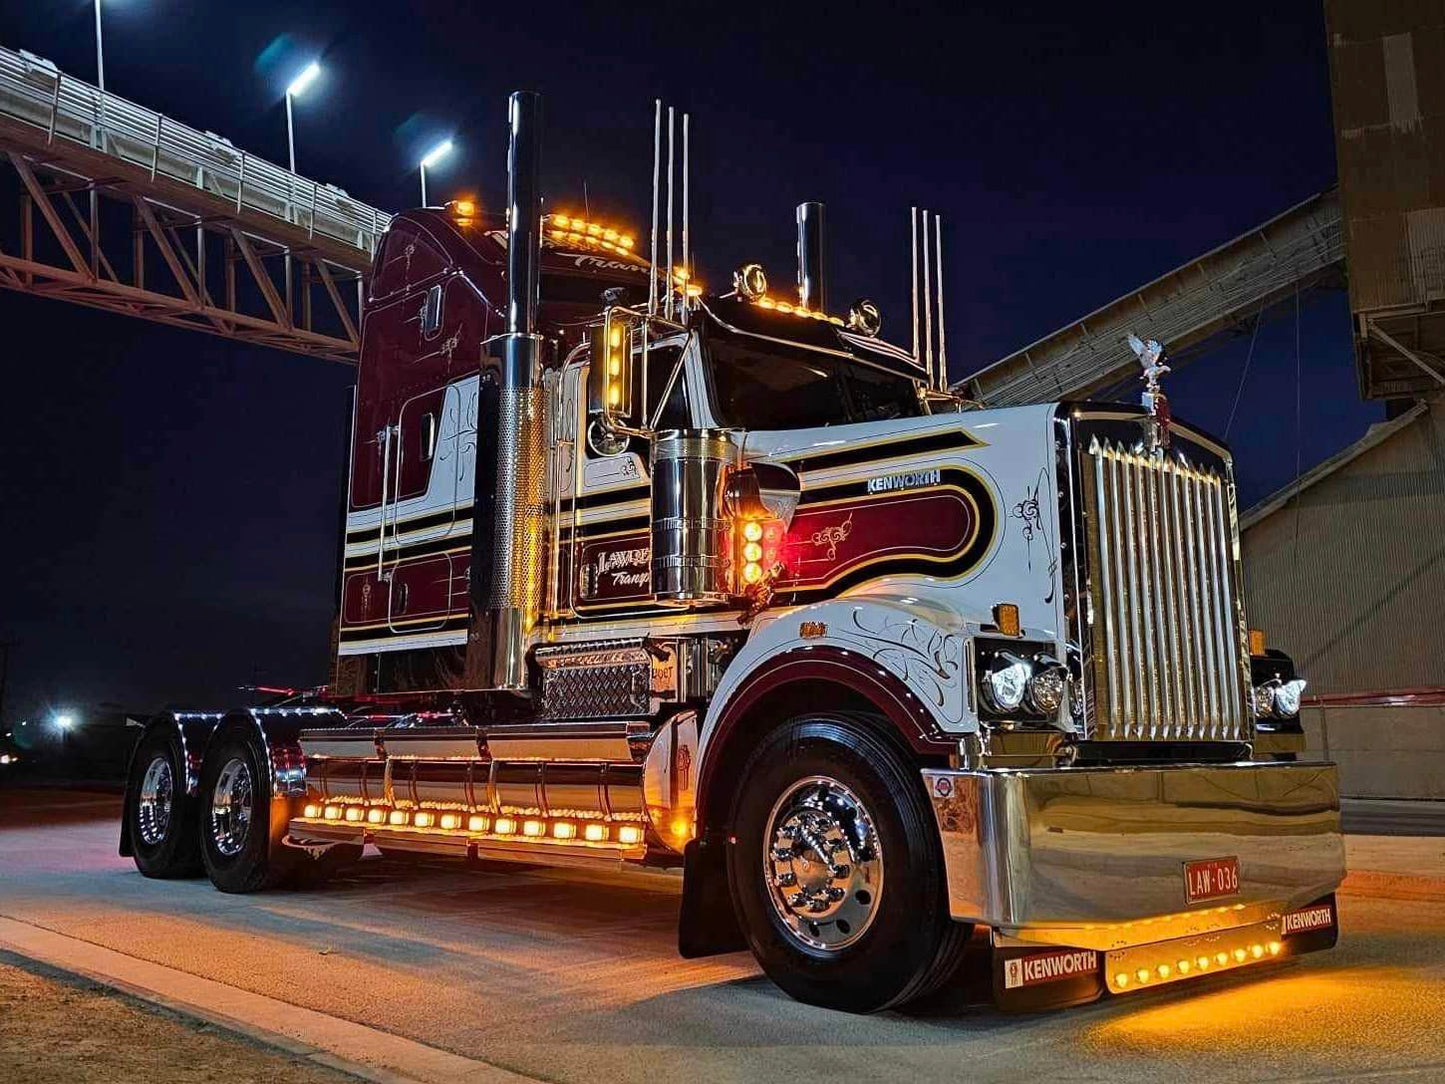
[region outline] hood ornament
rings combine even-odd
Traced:
[[[1145,383],[1145,389],[1141,396],[1141,403],[1151,414],[1146,424],[1150,451],[1155,452],[1169,448],[1171,440],[1171,414],[1168,400],[1160,385],[1161,378],[1172,370],[1164,362],[1164,347],[1157,341],[1152,339],[1144,341],[1130,332],[1127,338],[1128,344],[1136,355],[1143,370],[1141,378]]]

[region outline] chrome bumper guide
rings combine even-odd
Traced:
[[[951,915],[958,920],[987,924],[998,939],[1112,950],[1262,922],[1332,893],[1344,877],[1344,851],[1339,825],[1338,780],[1334,764],[1240,763],[1224,765],[1016,770],[925,770],[922,774],[941,834]],[[1187,864],[1234,859],[1239,875],[1229,891],[1190,900],[1186,879]]]

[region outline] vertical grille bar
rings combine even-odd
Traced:
[[[1227,478],[1168,457],[1141,455],[1095,436],[1086,452],[1095,462],[1078,476],[1089,492],[1085,504],[1093,521],[1088,535],[1095,627],[1096,689],[1092,737],[1101,740],[1248,740],[1250,729],[1241,690],[1242,646],[1236,594],[1230,492]]]

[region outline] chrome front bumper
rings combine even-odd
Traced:
[[[1008,770],[926,770],[922,773],[941,834],[951,915],[958,920],[987,924],[1002,938],[1109,950],[1261,922],[1331,893],[1345,876],[1336,769],[1330,764],[1242,763],[1203,766]],[[1186,896],[1185,865],[1192,862],[1236,858],[1239,874],[1237,892],[1191,903]]]

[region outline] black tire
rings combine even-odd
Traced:
[[[134,755],[125,804],[126,827],[134,863],[145,877],[168,879],[198,876],[202,871],[196,828],[195,801],[186,794],[183,754],[177,737],[163,729],[156,729],[143,738]]]
[[[951,921],[947,913],[942,855],[936,828],[917,770],[881,733],[885,721],[842,713],[798,717],[764,737],[739,776],[745,781],[734,801],[727,869],[734,904],[752,951],[767,975],[790,996],[807,1003],[850,1012],[875,1012],[928,995],[956,971],[972,927]],[[860,889],[856,878],[838,899],[859,901],[849,912],[858,931],[841,921],[813,922],[788,906],[789,889],[774,889],[777,862],[765,867],[765,846],[775,856],[775,841],[799,838],[778,833],[799,822],[786,813],[811,803],[841,811],[831,823],[873,826],[857,830],[857,840],[873,839],[882,853],[861,846],[844,870],[874,871],[876,891]],[[804,943],[810,938],[831,938],[835,945]],[[795,852],[803,864],[816,847]],[[843,836],[832,836],[835,861]],[[791,864],[786,872],[822,868]]]
[[[200,852],[206,872],[215,888],[228,893],[249,893],[277,886],[294,870],[297,861],[280,842],[287,828],[285,815],[274,816],[269,777],[256,742],[240,728],[218,732],[207,751],[200,778],[198,818]],[[224,790],[234,801],[218,801],[219,790]]]

